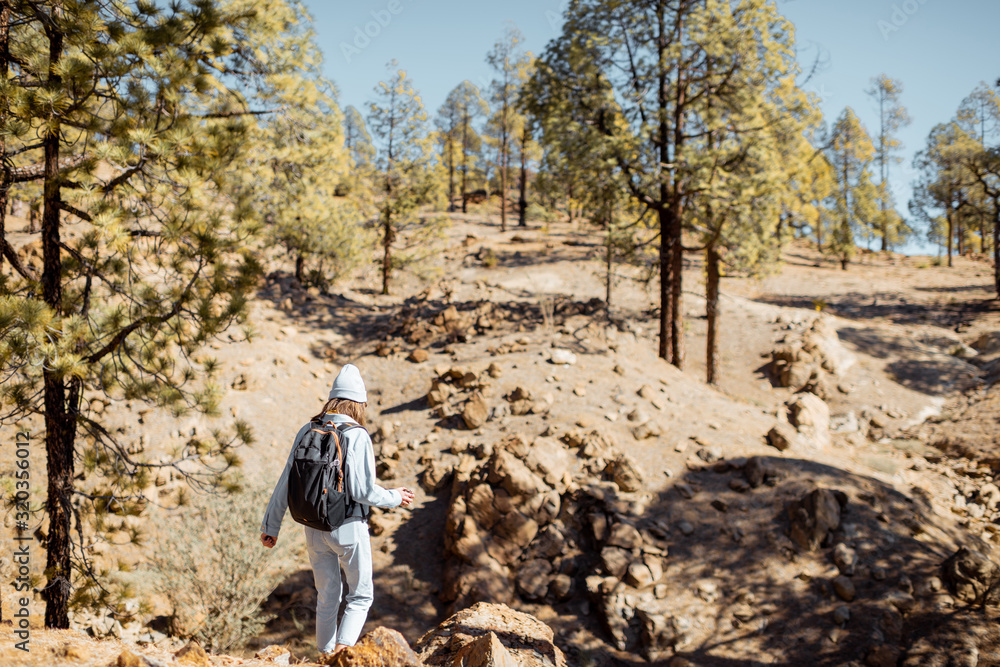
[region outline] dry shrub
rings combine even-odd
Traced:
[[[227,494],[197,496],[189,506],[180,510],[169,528],[162,530],[148,561],[157,577],[157,589],[169,602],[172,608],[173,634],[186,638],[193,638],[212,650],[219,652],[242,646],[258,635],[269,620],[260,610],[261,604],[293,567],[287,544],[268,550],[260,544],[259,522],[269,500],[269,489],[261,487]]]

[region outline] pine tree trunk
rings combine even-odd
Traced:
[[[684,319],[682,306],[683,262],[682,228],[681,224],[682,204],[678,201],[674,204],[675,208],[672,222],[671,261],[671,329],[672,363],[679,369],[683,369],[685,361],[684,334]]]
[[[384,214],[383,237],[382,285],[382,294],[387,295],[390,293],[389,288],[391,269],[391,248],[393,240],[393,230],[390,205],[387,203]]]
[[[525,147],[527,142],[526,134],[522,137],[522,141],[520,153],[520,185],[519,200],[518,204],[519,208],[519,213],[518,226],[522,227],[526,227],[526,211],[527,203],[526,199],[527,179],[527,173]]]
[[[953,266],[953,261],[952,257],[953,251],[954,226],[953,215],[953,207],[949,201],[946,217],[947,225],[947,240],[946,244],[947,252],[947,265],[949,268]]]
[[[46,567],[48,579],[41,596],[46,600],[45,625],[51,628],[69,628],[68,605],[71,589],[71,545],[70,541],[75,429],[75,414],[67,413],[67,382],[54,371],[47,369],[43,371],[43,393],[48,486],[47,491],[46,510],[49,520]],[[60,229],[61,186],[59,180],[60,129],[58,121],[52,120],[43,139],[44,160],[43,208],[41,226],[43,263],[42,286],[43,300],[57,316],[63,313],[62,303]],[[46,26],[49,45],[49,71],[47,88],[57,92],[61,87],[61,77],[58,72],[63,46],[63,37],[56,26]]]
[[[994,200],[993,242],[994,269],[995,287],[997,298],[1000,299],[1000,201]]]
[[[613,222],[613,211],[608,216],[606,238],[606,255],[605,259],[606,267],[605,291],[606,317],[609,322],[611,318],[612,291],[613,283],[613,274],[614,250],[612,234]]]
[[[448,153],[449,185],[449,192],[448,196],[449,200],[448,210],[453,212],[454,208],[455,180],[455,169],[453,144],[449,134]]]
[[[706,249],[706,266],[707,270],[706,293],[707,334],[706,343],[706,360],[707,380],[708,384],[717,384],[718,350],[718,342],[717,338],[719,309],[718,308],[720,279],[719,258],[718,252],[713,244]]]
[[[507,153],[508,151],[506,134],[502,137],[500,160],[500,178],[501,184],[500,188],[501,208],[501,232],[506,232],[506,215],[507,181],[508,159]]]
[[[304,258],[303,254],[299,252],[296,257],[295,266],[295,277],[297,282],[301,285],[303,284]]]
[[[569,178],[567,186],[567,206],[568,222],[571,226],[574,222],[572,205],[573,199],[574,191],[572,178]]]
[[[6,245],[5,224],[8,206],[8,197],[11,175],[10,168],[6,155],[6,143],[4,137],[0,135],[0,273],[2,273]],[[9,53],[8,49],[9,27],[11,16],[11,9],[8,0],[0,0],[0,80],[6,81],[9,69]],[[8,104],[5,103],[2,113],[6,116]],[[0,620],[2,620],[2,611],[0,611]]]
[[[658,357],[671,362],[672,345],[671,341],[672,303],[670,295],[671,276],[672,272],[671,253],[672,249],[671,240],[671,219],[668,212],[664,207],[658,211],[660,238],[659,260],[660,282],[660,301],[659,342]]]
[[[468,162],[468,130],[469,118],[465,117],[463,121],[462,161],[462,175],[461,186],[462,208],[463,214],[467,213],[467,184]]]

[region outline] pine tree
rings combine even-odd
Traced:
[[[494,69],[498,76],[492,83],[492,100],[495,106],[494,114],[490,124],[496,138],[498,155],[496,165],[499,177],[501,204],[501,231],[506,231],[507,198],[509,173],[510,145],[516,129],[518,91],[531,56],[520,53],[519,45],[523,40],[522,33],[512,24],[506,30],[504,35],[487,55],[486,62]]]
[[[869,232],[878,219],[878,191],[871,179],[870,169],[875,153],[869,134],[852,109],[848,107],[840,115],[832,128],[829,155],[829,160],[834,170],[836,186],[834,200],[835,213],[837,220],[828,249],[833,254],[838,257],[842,269],[846,270],[856,251],[856,235]]]
[[[150,471],[177,463],[145,460],[102,421],[103,406],[114,400],[143,401],[179,412],[192,409],[214,412],[220,393],[212,378],[216,362],[196,355],[199,349],[246,315],[247,297],[261,271],[254,243],[261,225],[237,171],[251,161],[256,118],[272,110],[256,106],[259,85],[298,68],[293,51],[301,36],[296,12],[281,0],[262,0],[249,9],[243,2],[99,3],[67,0],[59,3],[3,2],[4,68],[0,102],[7,111],[0,119],[5,186],[20,188],[33,181],[41,185],[41,274],[15,263],[0,292],[0,420],[4,425],[33,414],[44,416],[47,467],[45,625],[66,628],[71,597],[106,599],[83,542],[94,539],[82,514],[93,507],[95,531],[106,515],[141,513]],[[232,447],[251,438],[247,425],[237,421],[234,436],[220,433],[190,441],[177,456],[187,462],[175,470],[205,489],[227,488],[227,473],[238,461]],[[0,233],[6,259],[12,256],[6,237]],[[88,480],[77,482],[78,469]]]
[[[403,232],[412,231],[419,237],[432,230],[417,214],[417,208],[431,199],[435,186],[430,160],[429,139],[426,128],[427,117],[421,100],[406,74],[394,59],[388,64],[389,78],[375,86],[376,99],[370,104],[368,124],[376,140],[376,187],[379,197],[379,227],[383,251],[382,268],[382,294],[389,294],[392,271],[408,261],[406,257],[399,256],[397,246]],[[420,238],[410,239],[410,247],[425,245]]]
[[[355,169],[366,171],[370,169],[374,160],[375,152],[371,137],[367,129],[362,114],[353,106],[347,106],[344,111],[344,145],[351,158],[352,165]]]
[[[786,56],[792,45],[792,28],[778,13],[773,2],[750,0],[730,3],[713,0],[656,0],[645,3],[622,3],[609,0],[579,0],[569,5],[560,37],[552,40],[536,65],[530,92],[543,106],[546,100],[557,97],[559,89],[601,91],[605,94],[567,96],[569,108],[562,115],[578,118],[605,133],[631,197],[654,214],[659,232],[660,308],[659,356],[682,368],[684,364],[683,267],[683,232],[690,227],[688,212],[702,208],[696,197],[705,185],[703,161],[699,157],[706,140],[700,120],[710,98],[718,105],[738,105],[747,85],[756,89],[771,84],[791,62]],[[754,54],[744,61],[734,55],[745,51]],[[720,76],[705,76],[713,66]],[[772,47],[778,50],[772,57],[766,52]],[[732,68],[732,76],[724,76],[727,66]],[[740,30],[741,22],[755,27]]]
[[[474,167],[470,162],[474,161],[480,150],[482,141],[476,126],[478,120],[488,115],[490,109],[475,85],[468,81],[463,81],[449,93],[438,114],[438,126],[440,131],[444,132],[446,127],[448,137],[446,161],[449,172],[449,201],[454,202],[454,172],[459,170],[461,178],[460,191],[463,213],[467,213],[467,202],[469,190],[469,176]],[[457,156],[453,155],[456,149],[461,153]],[[449,210],[453,210],[450,203]]]
[[[900,129],[910,124],[911,120],[905,108],[900,101],[903,88],[899,81],[884,74],[872,79],[872,87],[865,92],[879,107],[879,131],[876,149],[876,159],[879,171],[878,189],[876,194],[879,208],[879,218],[874,230],[876,237],[881,238],[881,251],[888,251],[895,245],[904,242],[911,231],[895,208],[889,183],[889,173],[891,164],[900,162],[898,155],[902,145],[897,136]]]
[[[1000,95],[982,82],[960,105],[956,120],[965,131],[979,142],[979,152],[969,161],[968,166],[975,176],[979,187],[972,190],[973,205],[976,210],[975,219],[979,240],[979,252],[985,254],[990,246],[990,229],[993,225],[993,211],[995,204],[990,193],[992,187],[988,178],[984,180],[979,177],[990,173],[991,154],[1000,144]]]
[[[928,225],[929,239],[943,242],[946,248],[947,262],[949,267],[953,266],[953,255],[957,239],[961,252],[963,215],[968,208],[971,192],[977,180],[967,167],[980,151],[979,142],[956,122],[936,125],[929,134],[926,147],[914,157],[914,166],[919,173],[910,205],[911,212]]]

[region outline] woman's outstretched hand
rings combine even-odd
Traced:
[[[401,506],[406,507],[412,504],[414,497],[414,492],[404,487],[400,487],[394,490],[399,492],[402,498]]]

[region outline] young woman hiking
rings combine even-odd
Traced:
[[[304,525],[307,550],[317,591],[316,643],[321,654],[330,655],[345,647],[354,645],[360,634],[373,599],[372,562],[366,506],[388,508],[411,505],[414,493],[406,488],[386,489],[377,484],[375,462],[371,439],[364,428],[354,428],[341,432],[344,463],[349,496],[356,503],[344,523],[330,531],[322,531]],[[366,387],[356,366],[349,364],[343,367],[334,382],[328,400],[321,413],[299,430],[292,447],[292,452],[308,431],[319,424],[336,427],[346,424],[364,425],[367,402]],[[261,527],[261,540],[264,547],[273,548],[288,504],[288,481],[293,459],[291,452],[270,499]],[[342,596],[341,567],[346,575],[348,590],[344,615],[338,629],[337,616]]]

